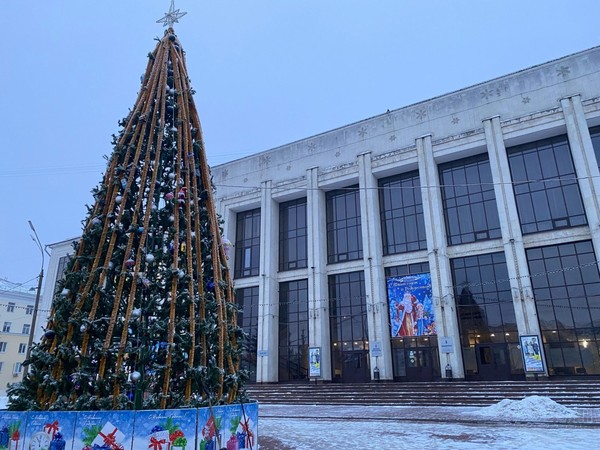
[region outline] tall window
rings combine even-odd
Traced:
[[[308,372],[308,346],[309,342],[308,327],[308,280],[302,280],[280,283],[279,294],[279,381],[285,381],[306,379]]]
[[[18,362],[15,362],[13,366],[13,374],[20,374],[22,371],[22,363]]]
[[[306,211],[307,203],[305,198],[282,203],[279,205],[279,270],[283,271],[307,267],[307,220]]]
[[[30,333],[31,325],[29,324],[24,324],[22,330],[22,334],[28,334]]]
[[[18,352],[19,354],[23,354],[26,353],[27,348],[27,344],[23,343],[20,343],[19,346]]]
[[[517,348],[518,336],[509,277],[504,252],[451,259],[451,265],[454,287],[454,293],[457,310],[464,363],[467,374],[478,374],[478,367],[476,351],[480,344],[500,344],[509,343],[512,373],[522,373],[522,366]]]
[[[490,166],[487,154],[482,154],[477,156],[459,160],[440,165],[439,170],[448,244],[454,245],[502,237]]]
[[[398,277],[418,274],[425,273],[429,273],[429,264],[426,262],[422,263],[416,263],[399,266],[394,266],[385,268],[385,274],[386,278],[393,277]]]
[[[379,195],[383,245],[383,251],[385,255],[409,252],[426,248],[426,239],[419,176],[417,171],[379,180]]]
[[[596,159],[596,163],[600,169],[600,126],[597,127],[594,127],[589,130],[594,150]]]
[[[10,301],[7,305],[7,312],[14,312],[15,307],[15,303],[11,302]]]
[[[26,312],[25,310],[26,315],[32,315],[33,313],[34,305],[32,305],[28,304],[26,307]]]
[[[332,348],[332,366],[334,380],[347,378],[349,374],[344,372],[350,370],[357,372],[365,369],[363,361],[359,367],[346,367],[347,360],[344,355],[350,352],[366,353],[368,345],[367,316],[364,277],[363,271],[329,276],[330,333]]]
[[[526,251],[539,321],[549,370],[552,375],[573,375],[600,374],[600,274],[591,241],[584,241],[529,249]]]
[[[238,319],[238,324],[243,330],[246,335],[243,348],[240,368],[250,371],[250,381],[256,381],[257,343],[258,329],[259,287],[236,289],[236,302],[239,306]]]
[[[60,258],[58,263],[57,274],[57,281],[61,280],[64,278],[65,272],[66,272],[68,263],[71,257],[67,255]]]
[[[10,322],[4,322],[3,326],[3,330],[2,331],[6,333],[9,333],[11,329],[12,323]]]
[[[360,259],[363,255],[361,221],[359,191],[357,186],[347,188],[327,193],[327,229],[328,263],[334,263]]]
[[[254,209],[254,210],[243,212],[237,214],[236,227],[235,260],[235,267],[234,276],[237,278],[255,276],[259,274],[260,238],[260,209]]]
[[[523,234],[539,232],[588,224],[586,218],[568,142],[565,135],[507,149],[518,212]]]
[[[1,341],[0,342],[0,353],[2,353],[6,352],[7,346],[7,342]]]

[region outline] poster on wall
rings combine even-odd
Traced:
[[[391,337],[424,336],[436,334],[435,319],[432,297],[431,278],[429,273],[387,278],[387,284],[391,329]]]
[[[320,347],[309,347],[309,377],[321,377],[321,358]]]
[[[539,336],[535,335],[520,335],[520,344],[524,365],[525,373],[545,373],[544,364],[541,352],[541,348]]]

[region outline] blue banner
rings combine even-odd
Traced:
[[[387,284],[391,329],[391,337],[424,336],[436,334],[435,321],[435,316],[432,298],[431,278],[429,273],[387,278]]]

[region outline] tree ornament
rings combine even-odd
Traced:
[[[50,329],[44,333],[44,337],[49,340],[53,340],[56,335],[55,331]]]
[[[66,288],[62,288],[64,289],[61,292],[61,296],[63,297],[67,297],[69,295],[70,291],[70,290]]]
[[[87,326],[84,324],[83,323],[80,327],[80,332],[83,333],[87,330]]]
[[[169,217],[169,221],[173,223],[175,219],[174,215],[170,215]]]
[[[96,226],[101,224],[102,222],[98,217],[94,217],[92,220],[92,224]]]
[[[142,313],[140,308],[134,308],[132,311],[131,316],[133,319],[137,319],[140,318]]]
[[[120,196],[116,196],[115,199],[115,203],[117,204],[121,204],[122,200],[122,196],[118,195]]]
[[[169,173],[168,177],[170,180],[174,180],[176,176],[175,173],[171,173],[173,172]]]
[[[149,254],[146,255],[145,259],[147,263],[151,263],[154,262],[155,258],[154,255],[149,253]]]
[[[131,258],[130,258],[125,262],[125,266],[129,268],[133,267],[135,264],[135,260]]]
[[[173,199],[174,198],[174,194],[171,192],[169,192],[164,195],[165,200],[169,201]]]
[[[138,382],[141,378],[141,373],[137,371],[133,371],[130,375],[131,381],[136,382]]]

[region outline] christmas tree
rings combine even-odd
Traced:
[[[149,59],[137,100],[129,115],[119,123],[122,128],[113,140],[114,148],[102,181],[93,191],[95,203],[88,207],[82,236],[54,297],[49,320],[43,338],[32,349],[23,381],[9,387],[9,408],[15,410],[61,409],[68,410],[177,408],[236,401],[246,376],[239,368],[239,342],[243,334],[235,322],[237,313],[227,261],[228,241],[221,236],[220,223],[215,211],[213,191],[199,120],[186,68],[185,54],[172,26],[182,14],[172,8],[163,20],[168,27]]]

